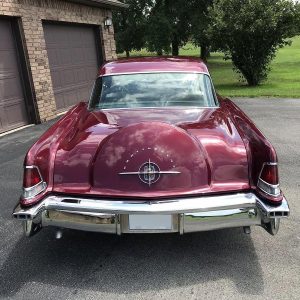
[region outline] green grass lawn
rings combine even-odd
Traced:
[[[232,63],[229,61],[224,61],[222,53],[213,53],[209,59],[208,64],[217,92],[223,96],[258,97],[283,97],[300,98],[300,36],[293,38],[292,46],[287,46],[279,50],[276,57],[271,64],[271,72],[269,73],[268,80],[264,82],[258,87],[249,87],[244,83],[239,82],[237,74],[232,69]],[[180,51],[180,55],[189,56],[199,56],[200,50],[191,44],[186,44]],[[156,53],[150,53],[145,50],[138,52],[132,52],[130,56],[154,56]]]

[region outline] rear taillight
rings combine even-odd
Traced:
[[[37,167],[30,167],[26,166],[24,169],[23,186],[25,188],[29,188],[34,186],[42,182],[42,179],[39,171]]]
[[[43,180],[40,172],[37,166],[25,166],[24,170],[23,185],[23,198],[28,199],[28,198],[32,198],[44,191],[46,188],[46,184]]]
[[[260,177],[260,179],[269,184],[276,185],[280,184],[279,183],[278,170],[278,166],[274,164],[264,164]]]
[[[264,163],[259,177],[258,183],[258,187],[264,192],[269,195],[274,196],[276,197],[280,195],[279,180],[278,171],[278,167],[277,163]]]

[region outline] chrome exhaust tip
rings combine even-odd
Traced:
[[[285,198],[284,198],[279,206],[272,206],[258,199],[257,200],[257,206],[260,210],[265,218],[270,219],[274,219],[285,218],[289,216],[290,214],[290,210],[287,202]]]
[[[278,218],[273,218],[275,219],[271,219],[270,222],[266,223],[263,224],[263,228],[270,234],[274,236],[275,235],[277,234],[280,226],[280,219]]]
[[[31,237],[39,232],[42,228],[42,224],[40,223],[34,223],[32,220],[28,220],[23,222],[23,229],[26,237]]]
[[[285,211],[277,211],[273,212],[271,211],[268,216],[270,218],[280,218],[287,217],[289,216],[289,212]]]
[[[14,218],[22,221],[23,220],[25,221],[33,219],[31,218],[33,217],[29,214],[23,213],[14,213],[13,216]]]

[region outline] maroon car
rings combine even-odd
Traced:
[[[119,234],[126,233],[185,233],[235,227],[243,227],[248,234],[252,225],[260,225],[273,235],[278,231],[280,219],[289,215],[288,204],[279,187],[277,155],[274,148],[248,117],[231,101],[216,95],[206,65],[197,58],[146,58],[123,60],[108,63],[103,66],[95,83],[89,103],[79,103],[54,125],[31,147],[25,158],[24,171],[23,193],[12,215],[23,222],[26,236],[31,236],[46,226]]]

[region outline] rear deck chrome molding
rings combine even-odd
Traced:
[[[74,229],[118,234],[125,233],[148,232],[146,233],[161,232],[178,232],[181,234],[189,232],[204,231],[225,228],[258,225],[262,226],[274,219],[286,217],[289,215],[289,207],[285,198],[279,206],[272,206],[265,203],[253,193],[237,193],[237,194],[203,197],[185,198],[156,201],[105,200],[81,198],[64,196],[49,196],[35,206],[28,208],[21,208],[18,204],[13,213],[13,217],[25,222],[37,224],[42,227],[49,226],[55,226]],[[128,229],[128,218],[129,214],[169,214],[173,215],[173,223],[172,230],[143,230],[133,231]]]

